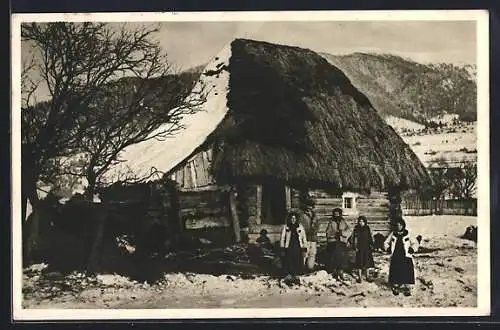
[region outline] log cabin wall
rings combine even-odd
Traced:
[[[319,223],[318,238],[318,244],[326,244],[326,228],[329,220],[332,214],[332,210],[337,207],[343,209],[343,215],[352,230],[356,224],[358,216],[363,215],[368,218],[368,222],[373,234],[380,233],[386,235],[389,231],[388,213],[389,211],[387,194],[382,192],[372,192],[366,195],[346,193],[341,194],[335,194],[322,190],[314,190],[309,192],[315,201],[315,211],[317,215]],[[350,205],[345,205],[345,197],[353,199]],[[352,206],[352,208],[346,208],[346,206]]]
[[[172,173],[171,179],[177,182],[180,193],[180,216],[186,222],[186,227],[221,226],[230,226],[227,194],[221,192],[209,171],[212,158],[211,148],[194,154]],[[372,192],[368,195],[348,194],[350,193],[337,194],[322,190],[311,190],[310,195],[316,201],[315,209],[320,225],[318,236],[318,243],[326,240],[325,233],[328,220],[331,215],[333,208],[338,207],[343,209],[344,216],[350,225],[354,226],[359,215],[366,216],[373,234],[380,232],[385,235],[389,230],[388,220],[389,206],[387,193],[379,192]],[[249,184],[242,186],[238,186],[240,224],[243,229],[247,227],[250,241],[255,241],[261,229],[266,229],[272,241],[278,240],[282,224],[267,224],[262,213],[262,186]],[[300,209],[300,190],[285,186],[286,194],[286,209]],[[351,209],[344,208],[345,196],[350,198],[355,207]]]
[[[240,210],[239,208],[240,216],[240,221],[243,228],[247,228],[258,223],[258,219],[256,218],[260,218],[259,210],[257,208],[257,185],[245,185],[238,187],[239,195],[238,201],[240,202]],[[247,210],[242,210],[244,206]],[[244,218],[247,217],[247,219]]]
[[[273,243],[279,241],[282,227],[285,222],[285,218],[278,224],[273,224],[269,223],[269,219],[266,219],[262,208],[263,207],[262,194],[263,187],[257,184],[249,187],[249,220],[249,227],[248,234],[250,242],[254,242],[259,236],[261,230],[266,229],[268,233],[268,236]],[[297,209],[300,207],[299,202],[299,191],[291,187],[285,185],[283,186],[285,197],[285,205],[287,212],[291,209]]]
[[[180,216],[185,224],[186,229],[196,229],[206,227],[229,227],[230,223],[228,207],[228,198],[227,193],[216,190],[206,190],[204,191],[181,191],[179,194],[179,200]]]
[[[290,190],[291,200],[291,208],[294,209],[298,209],[301,207],[300,202],[300,190],[299,190],[295,188],[291,188]]]
[[[212,159],[212,150],[209,148],[193,155],[179,166],[169,177],[176,182],[179,192],[179,214],[187,229],[194,229],[206,227],[230,227],[229,210],[229,201],[227,193],[219,190],[209,170]]]
[[[197,153],[188,159],[178,168],[171,174],[171,179],[176,182],[181,191],[201,190],[213,188],[215,181],[209,171],[212,158],[212,149],[208,149]]]
[[[390,229],[388,215],[389,217],[389,203],[388,198],[386,193],[380,192],[373,192],[368,195],[361,195],[358,200],[357,207],[359,211],[359,215],[364,215],[368,219],[368,223],[371,229],[373,234],[380,232],[384,235],[388,233]]]
[[[254,243],[259,236],[261,230],[266,228],[268,235],[272,242],[279,240],[281,225],[275,225],[267,224],[263,214],[262,205],[262,186],[257,184],[247,186],[248,208],[249,219],[248,224],[248,238],[250,243]]]
[[[338,207],[342,209],[344,217],[352,229],[356,224],[358,216],[363,215],[368,219],[372,234],[381,233],[385,235],[389,232],[389,224],[388,220],[389,204],[387,194],[382,192],[372,192],[366,195],[354,194],[347,192],[340,194],[331,193],[324,190],[311,190],[310,193],[315,202],[315,211],[319,221],[318,240],[320,244],[326,243],[326,228],[333,209]],[[259,219],[258,216],[251,216],[249,223],[249,237],[251,242],[257,238],[261,229],[266,229],[272,242],[279,240],[280,230],[282,225],[270,225],[265,223],[265,219]],[[290,190],[290,208],[295,209],[300,209],[300,190],[292,188]],[[252,213],[254,209],[259,215],[259,190],[257,186],[253,195],[252,203],[257,203],[256,207],[249,203],[249,208]],[[345,198],[352,198],[349,205],[344,201]],[[351,209],[346,207],[351,205]]]

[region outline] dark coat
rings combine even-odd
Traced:
[[[373,250],[374,246],[374,242],[370,227],[366,225],[362,227],[358,225],[354,228],[352,239],[352,243],[353,247],[357,250]]]
[[[357,225],[353,231],[352,242],[353,246],[356,250],[356,267],[362,269],[370,268],[374,267],[374,263],[372,251],[374,250],[374,243],[372,234],[370,229],[367,225],[362,227]]]

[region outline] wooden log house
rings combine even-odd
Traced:
[[[395,131],[378,114],[367,97],[356,89],[342,71],[312,50],[237,38],[209,64],[201,76],[200,82],[213,86],[202,113],[195,114],[186,122],[184,131],[170,141],[146,141],[133,146],[130,151],[124,153],[125,165],[139,172],[154,167],[176,182],[179,192],[180,215],[190,223],[210,219],[221,225],[234,224],[249,233],[250,240],[254,240],[262,228],[266,228],[272,239],[277,239],[289,209],[301,209],[299,194],[309,193],[315,202],[315,210],[320,220],[319,241],[323,240],[327,221],[335,207],[341,207],[346,218],[353,223],[359,215],[366,215],[373,231],[387,233],[390,228],[390,214],[399,208],[399,192],[405,189],[418,187],[430,181],[425,167]]]

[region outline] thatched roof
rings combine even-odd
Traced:
[[[228,183],[246,179],[256,180],[275,179],[294,184],[350,190],[385,189],[392,186],[414,188],[430,181],[427,172],[417,157],[394,130],[382,120],[366,96],[357,90],[343,73],[325,59],[311,50],[243,39],[235,39],[231,46],[231,56],[228,69],[230,73],[227,100],[228,112],[223,120],[198,150],[202,149],[208,144],[214,146],[212,173],[219,183]]]

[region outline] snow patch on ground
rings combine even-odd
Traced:
[[[451,165],[457,165],[464,161],[469,161],[477,159],[477,153],[473,152],[477,149],[477,124],[459,129],[451,130],[447,132],[428,134],[417,134],[409,136],[407,135],[402,136],[403,140],[407,143],[420,160],[427,166],[434,166],[438,160],[444,160]]]
[[[403,131],[401,130],[412,131],[416,131],[421,130],[425,128],[425,126],[416,122],[398,117],[392,116],[387,116],[385,119],[386,123],[391,126],[397,131]]]
[[[197,274],[193,273],[167,273],[159,283],[152,285],[132,281],[119,275],[98,275],[96,280],[79,275],[72,275],[59,280],[67,286],[56,285],[55,279],[48,279],[43,274],[44,266],[33,266],[42,269],[42,274],[25,274],[23,286],[24,297],[23,304],[25,308],[235,308],[310,307],[471,307],[477,306],[477,250],[474,243],[460,238],[468,225],[477,225],[477,217],[453,216],[426,216],[422,217],[406,217],[408,229],[413,236],[422,235],[421,250],[414,257],[416,272],[416,284],[411,297],[394,296],[387,284],[389,258],[387,254],[375,253],[376,268],[372,271],[373,281],[357,283],[351,274],[345,282],[337,281],[323,269],[300,277],[301,285],[288,286],[279,278],[262,275],[246,276]]]

